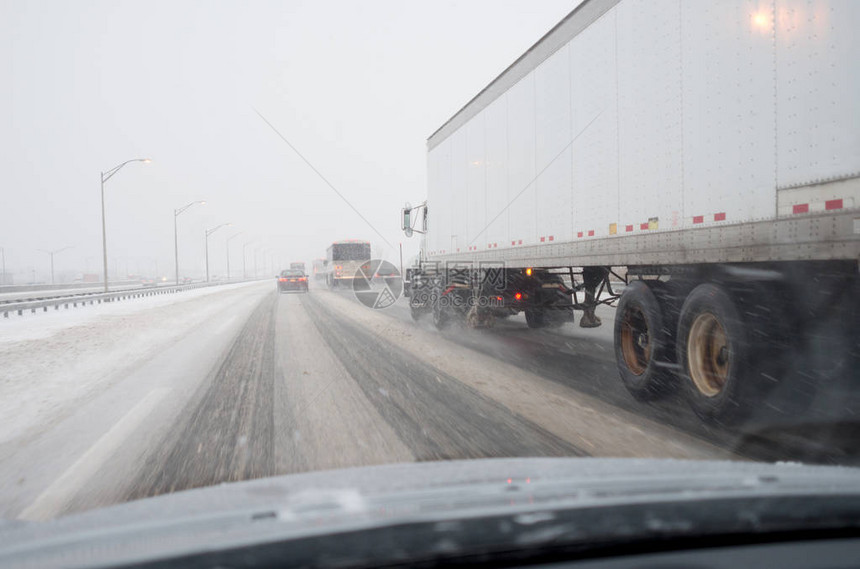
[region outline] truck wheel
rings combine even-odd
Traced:
[[[677,337],[677,353],[683,379],[685,396],[695,413],[701,418],[708,421],[728,422],[741,416],[743,411],[755,398],[753,381],[754,375],[749,368],[749,340],[745,325],[735,301],[722,287],[710,283],[698,285],[689,295],[683,305],[679,321]]]
[[[449,315],[441,302],[441,294],[438,290],[433,292],[432,305],[432,314],[434,326],[439,330],[446,328],[450,321]]]
[[[614,342],[616,358],[622,382],[634,398],[641,401],[654,400],[665,394],[671,384],[671,374],[664,368],[659,368],[657,363],[665,359],[668,344],[663,326],[663,316],[659,303],[650,289],[642,280],[632,282],[625,290],[617,306],[614,328]]]
[[[536,329],[545,327],[547,324],[547,320],[545,312],[541,309],[526,309],[524,312],[526,321],[529,328]]]
[[[416,307],[410,302],[410,315],[412,320],[417,322],[422,314],[422,312],[420,308]]]

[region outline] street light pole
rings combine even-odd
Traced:
[[[230,257],[229,244],[231,240],[238,236],[244,232],[239,232],[226,239],[225,245],[226,245],[227,269],[227,280],[230,281]]]
[[[206,282],[208,283],[210,279],[209,270],[208,240],[209,236],[216,231],[222,227],[233,225],[230,223],[223,223],[211,229],[207,229],[205,232],[205,251],[206,273]]]
[[[103,248],[104,287],[104,292],[108,293],[108,258],[106,246],[106,231],[105,212],[104,193],[105,173],[101,171],[101,218],[102,226]]]
[[[54,254],[59,253],[69,249],[73,247],[69,246],[63,248],[55,250],[50,251],[46,250],[39,250],[50,255],[51,277],[51,284],[53,285],[55,284],[54,273]]]
[[[246,263],[246,249],[248,245],[252,244],[256,241],[252,239],[252,241],[244,243],[243,246],[243,280],[247,280]]]
[[[191,207],[197,204],[206,205],[206,201],[194,201],[180,208],[174,210],[174,233],[175,255],[175,279],[176,285],[179,285],[179,274],[178,251],[178,241],[177,220],[178,216]]]
[[[261,255],[262,273],[265,275],[270,272],[268,266],[267,256],[268,252],[268,248],[261,248]]]
[[[152,159],[146,158],[130,159],[105,172],[101,172],[100,181],[101,179],[101,216],[102,226],[103,248],[104,289],[105,294],[108,292],[108,258],[106,246],[106,225],[105,216],[104,187],[105,183],[123,167],[129,163],[134,162],[150,163]]]

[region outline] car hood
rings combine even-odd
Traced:
[[[540,458],[532,459],[495,459],[397,464],[288,475],[179,492],[72,515],[45,522],[0,521],[0,566],[101,566],[139,562],[205,550],[224,549],[417,523],[441,524],[472,519],[505,518],[522,527],[539,529],[536,540],[557,538],[542,525],[560,511],[590,511],[618,507],[645,507],[668,503],[696,503],[708,500],[747,500],[765,498],[844,497],[860,498],[860,470],[846,467],[806,466],[794,463],[768,464],[737,462],[621,459]]]

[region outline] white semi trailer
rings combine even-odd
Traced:
[[[491,325],[494,319],[523,311],[530,327],[552,326],[572,319],[574,310],[582,311],[582,326],[601,325],[594,311],[599,302],[617,305],[614,328],[616,358],[623,383],[640,400],[658,398],[672,389],[683,389],[693,409],[704,419],[724,421],[742,416],[778,383],[789,353],[811,349],[816,321],[833,316],[844,348],[835,357],[858,358],[860,230],[860,3],[852,0],[721,0],[717,2],[679,2],[675,0],[585,0],[429,138],[427,202],[403,209],[403,230],[423,232],[420,264],[409,272],[412,317],[431,314],[438,328],[458,319],[474,326]],[[621,280],[627,284],[619,296],[610,284]]]

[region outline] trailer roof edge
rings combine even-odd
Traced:
[[[583,0],[583,1],[476,95],[432,134],[427,139],[428,150],[434,148],[500,96],[586,28],[620,2],[620,0]]]

